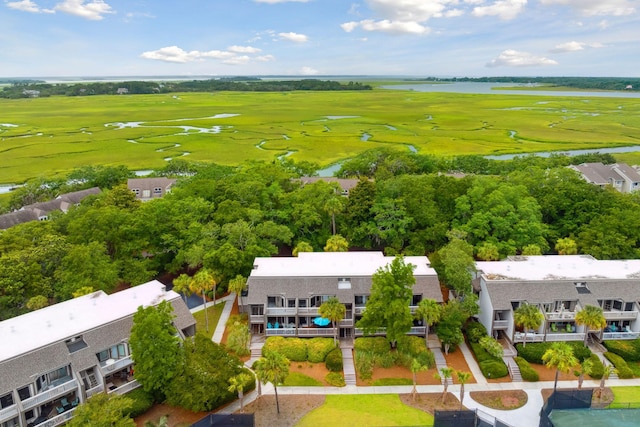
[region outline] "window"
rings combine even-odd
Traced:
[[[140,194],[140,189],[136,188],[132,189],[132,192],[137,196],[141,195]]]
[[[16,417],[14,418],[4,422],[0,423],[0,427],[18,427],[20,426],[18,417]]]
[[[162,189],[159,187],[155,187],[153,191],[154,193],[154,195],[161,195],[162,193]]]
[[[367,303],[368,296],[364,295],[356,295],[355,298],[355,306],[358,307],[362,307],[366,306],[366,301]]]
[[[120,343],[102,351],[96,354],[98,361],[102,363],[110,359],[118,360],[127,357],[129,354],[128,350],[128,346],[124,343]]]
[[[301,308],[306,308],[307,306],[307,300],[305,299],[298,299],[298,307]]]
[[[23,401],[31,397],[31,390],[30,386],[25,386],[25,387],[18,389],[18,394],[20,398],[21,401]]]
[[[14,404],[13,396],[11,392],[7,394],[2,396],[0,396],[0,408],[6,408]]]
[[[617,311],[622,311],[622,301],[620,300],[614,300],[613,303],[613,309]]]
[[[349,278],[338,278],[338,289],[351,289],[351,279]]]
[[[419,305],[419,304],[422,299],[422,295],[415,295],[415,293],[412,297],[412,299],[411,306],[415,306]]]
[[[632,302],[628,302],[626,303],[625,304],[625,310],[623,311],[634,311],[634,303]]]
[[[72,338],[65,341],[65,345],[66,344],[69,351],[69,353],[73,353],[82,349],[88,347],[88,346],[81,336],[77,336],[77,337]]]
[[[151,194],[150,190],[143,190],[142,195],[143,198],[149,198]]]
[[[311,298],[311,302],[310,306],[313,307],[319,307],[330,298],[328,295],[318,295],[320,296],[315,296]]]
[[[264,306],[262,305],[251,305],[251,315],[264,315]]]
[[[294,298],[289,298],[287,301],[287,307],[290,308],[295,308],[296,304],[296,299]]]

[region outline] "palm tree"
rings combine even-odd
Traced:
[[[161,417],[157,423],[155,423],[152,421],[146,421],[144,425],[144,427],[168,427],[168,415],[165,415]]]
[[[524,336],[523,347],[526,347],[527,329],[538,329],[544,320],[544,315],[539,310],[537,306],[524,302],[514,311],[514,323],[518,326],[522,326],[524,329]]]
[[[240,312],[243,312],[242,293],[246,288],[247,283],[247,279],[241,275],[237,275],[237,276],[229,281],[228,286],[228,291],[236,293],[236,300],[242,303],[239,306]]]
[[[325,203],[323,207],[325,211],[331,215],[332,229],[332,235],[336,235],[336,228],[335,215],[341,212],[343,208],[343,202],[340,196],[334,195],[328,199]]]
[[[332,322],[332,326],[334,330],[334,345],[337,345],[337,333],[336,322],[338,322],[344,318],[346,311],[345,305],[341,303],[337,297],[331,297],[321,305],[318,310],[319,314],[324,318],[328,319]]]
[[[581,368],[578,375],[578,389],[581,389],[584,380],[584,376],[585,374],[590,375],[591,371],[593,368],[593,361],[590,359],[585,359],[581,365]]]
[[[240,401],[241,413],[244,413],[243,400],[244,395],[243,394],[244,389],[245,385],[251,380],[251,376],[246,373],[241,373],[229,379],[229,384],[228,391],[232,393],[237,393]]]
[[[448,389],[449,382],[448,380],[453,377],[452,376],[454,371],[452,368],[444,367],[440,369],[440,376],[437,372],[435,375],[437,379],[441,380],[443,384],[443,389],[442,402],[444,405],[446,397]]]
[[[413,378],[413,388],[411,393],[412,395],[413,400],[415,401],[415,396],[417,392],[417,373],[421,371],[424,371],[428,369],[428,365],[421,363],[418,359],[414,358],[413,357],[410,368]]]
[[[208,311],[206,305],[206,291],[213,288],[213,302],[215,306],[215,298],[217,279],[213,272],[205,268],[202,268],[193,276],[188,288],[195,293],[201,293],[205,312],[205,321],[206,329],[208,332]]]
[[[601,378],[598,390],[598,398],[601,398],[605,387],[605,382],[613,372],[617,374],[617,370],[614,366],[610,365],[605,365],[604,368],[603,375]]]
[[[349,247],[349,243],[344,237],[339,234],[335,234],[328,238],[325,245],[324,250],[326,252],[347,252]]]
[[[279,415],[279,403],[277,389],[277,385],[283,382],[289,373],[289,359],[279,353],[272,351],[257,361],[255,365],[255,372],[258,379],[263,384],[270,382],[273,384],[275,393],[277,412]]]
[[[548,368],[555,368],[556,370],[554,386],[554,393],[556,391],[559,374],[561,372],[569,373],[574,366],[579,363],[578,359],[574,356],[572,347],[568,344],[564,342],[554,342],[549,349],[548,348],[542,356],[542,360]]]
[[[471,373],[469,372],[465,372],[457,371],[456,374],[457,379],[460,384],[460,409],[462,410],[463,405],[464,391],[464,386],[466,383],[471,377]]]
[[[442,314],[442,306],[436,301],[432,299],[424,299],[419,302],[415,315],[416,318],[423,321],[426,325],[425,336],[425,343],[428,347],[428,341],[429,327],[435,323],[439,321]]]
[[[182,274],[173,280],[173,290],[176,292],[184,295],[185,304],[188,296],[192,294],[190,287],[190,285],[192,278],[186,274]]]
[[[590,305],[586,305],[583,309],[576,313],[575,320],[578,325],[585,325],[585,334],[584,345],[587,346],[588,336],[590,330],[600,330],[605,327],[607,323],[601,307]]]

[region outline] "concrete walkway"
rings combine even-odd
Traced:
[[[236,297],[235,293],[232,292],[224,297],[216,300],[216,304],[224,303],[225,305],[222,312],[212,337],[212,342],[220,343],[222,340],[227,322],[230,316]],[[193,313],[203,310],[205,306],[204,303],[189,310]],[[206,304],[206,307],[210,307],[214,305],[213,301],[208,301]]]
[[[488,383],[481,371],[475,359],[470,350],[464,341],[458,347],[460,351],[461,351],[468,366],[475,379],[478,384],[486,384]]]

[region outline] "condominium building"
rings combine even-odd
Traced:
[[[371,292],[372,276],[380,269],[390,264],[394,258],[385,256],[380,252],[304,252],[295,257],[256,258],[249,278],[247,295],[241,298],[244,311],[248,311],[252,333],[270,336],[332,336],[335,330],[320,319],[319,306],[333,296],[337,297],[346,307],[345,317],[337,324],[339,336],[348,338],[362,335],[362,331],[354,325],[361,318]],[[443,299],[436,273],[425,256],[406,256],[404,262],[415,266],[413,274],[416,281],[413,287],[413,297],[409,304],[413,313],[422,299],[433,299],[441,303]],[[417,320],[411,334],[425,334],[425,327]]]
[[[76,407],[92,395],[102,392],[123,394],[139,386],[134,376],[134,368],[128,343],[134,315],[139,307],[156,305],[165,300],[171,302],[175,317],[173,322],[181,338],[195,334],[195,321],[179,294],[166,290],[164,285],[156,280],[129,289],[109,295],[99,291],[0,322],[0,427],[29,426],[53,427],[64,423],[72,417]]]
[[[536,305],[545,318],[539,328],[527,332],[526,341],[573,341],[584,340],[587,333],[597,340],[618,339],[634,339],[640,337],[640,260],[598,260],[588,255],[554,256],[525,256],[511,257],[503,261],[476,262],[478,274],[475,285],[479,289],[480,321],[495,338],[508,338],[511,342],[521,342],[525,339],[524,330],[514,323],[514,312],[523,302]],[[602,307],[607,326],[600,330],[589,330],[583,325],[576,324],[576,314],[587,305]]]

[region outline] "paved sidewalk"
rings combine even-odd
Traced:
[[[220,343],[222,340],[227,322],[229,318],[236,298],[236,294],[232,292],[225,296],[216,300],[216,305],[221,303],[225,304],[219,320],[216,326],[216,328],[212,337],[212,342]],[[189,310],[193,313],[203,310],[205,306],[204,304],[202,304]],[[214,305],[213,301],[209,301],[206,303],[206,307],[210,307]]]
[[[486,384],[488,383],[486,379],[482,373],[475,359],[470,350],[464,341],[459,345],[459,349],[462,353],[469,368],[475,379],[478,384]]]

